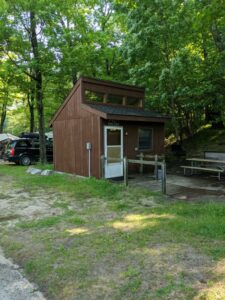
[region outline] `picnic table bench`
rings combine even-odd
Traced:
[[[191,170],[191,175],[192,175],[194,170],[204,171],[209,172],[214,172],[218,174],[218,178],[220,181],[221,177],[221,173],[224,173],[225,171],[225,160],[210,159],[202,158],[189,158],[185,160],[192,162],[190,163],[192,164],[188,166],[184,165],[180,167],[184,169],[184,175],[186,175],[186,171],[187,169]]]

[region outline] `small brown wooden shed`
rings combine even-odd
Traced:
[[[115,83],[110,81],[98,80],[85,77],[81,77],[77,82],[66,99],[53,118],[50,124],[52,125],[54,138],[54,166],[55,170],[71,173],[83,176],[93,176],[97,178],[101,178],[103,172],[105,178],[119,177],[123,175],[123,169],[122,158],[125,156],[130,159],[135,159],[140,152],[148,154],[157,154],[159,155],[164,153],[164,125],[168,118],[157,113],[144,109],[144,89],[138,87]],[[105,157],[103,169],[101,165],[101,156]]]

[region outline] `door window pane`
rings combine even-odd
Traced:
[[[108,146],[107,149],[107,162],[110,163],[114,163],[121,162],[121,146]]]
[[[107,129],[107,145],[120,145],[121,143],[121,131],[117,129],[113,130],[115,129]]]

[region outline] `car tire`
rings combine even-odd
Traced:
[[[22,156],[20,159],[19,163],[21,164],[19,165],[26,166],[27,166],[31,164],[31,160],[29,156]]]

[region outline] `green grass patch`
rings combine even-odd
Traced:
[[[70,195],[82,199],[90,197],[106,198],[109,200],[115,198],[122,189],[121,185],[117,184],[110,183],[105,180],[98,180],[94,178],[87,178],[81,179],[71,175],[54,174],[50,176],[32,175],[26,173],[27,167],[20,166],[14,165],[0,165],[0,175],[10,176],[16,179],[15,185],[31,190],[33,189],[48,188],[53,189],[58,191],[70,193]],[[42,167],[45,169],[45,166]]]
[[[53,208],[60,208],[60,215],[51,215],[47,217],[20,222],[14,227],[6,227],[0,232],[1,244],[8,255],[22,265],[30,279],[39,285],[48,299],[73,299],[75,294],[77,299],[191,299],[200,295],[199,286],[213,288],[221,279],[222,275],[216,272],[217,266],[224,263],[225,255],[225,202],[197,202],[170,201],[159,194],[151,192],[141,188],[126,187],[118,184],[113,184],[103,180],[87,179],[76,179],[76,177],[56,174],[48,177],[26,175],[24,167],[15,167],[16,171],[9,166],[3,166],[0,170],[0,174],[11,176],[16,187],[23,187],[28,186],[28,191],[36,197],[38,189],[52,197],[59,196],[52,204]],[[222,300],[223,293],[221,290],[218,294]]]
[[[168,229],[176,234],[185,234],[189,238],[196,237],[221,240],[224,240],[225,234],[225,203],[214,203],[210,202],[202,203],[193,203],[176,202],[176,203],[153,209],[156,214],[163,214],[166,212],[172,216],[174,216],[165,223],[169,225]]]
[[[43,219],[33,221],[21,222],[17,224],[17,226],[24,229],[39,228],[44,228],[51,227],[61,222],[62,218],[61,216],[56,216],[52,217],[48,217]]]
[[[34,228],[38,229],[52,227],[62,222],[66,222],[72,224],[81,225],[85,224],[85,221],[79,217],[75,216],[73,211],[67,211],[65,214],[57,216],[52,216],[36,220],[32,221],[28,221],[20,222],[17,224],[17,227],[24,229],[30,229]]]

